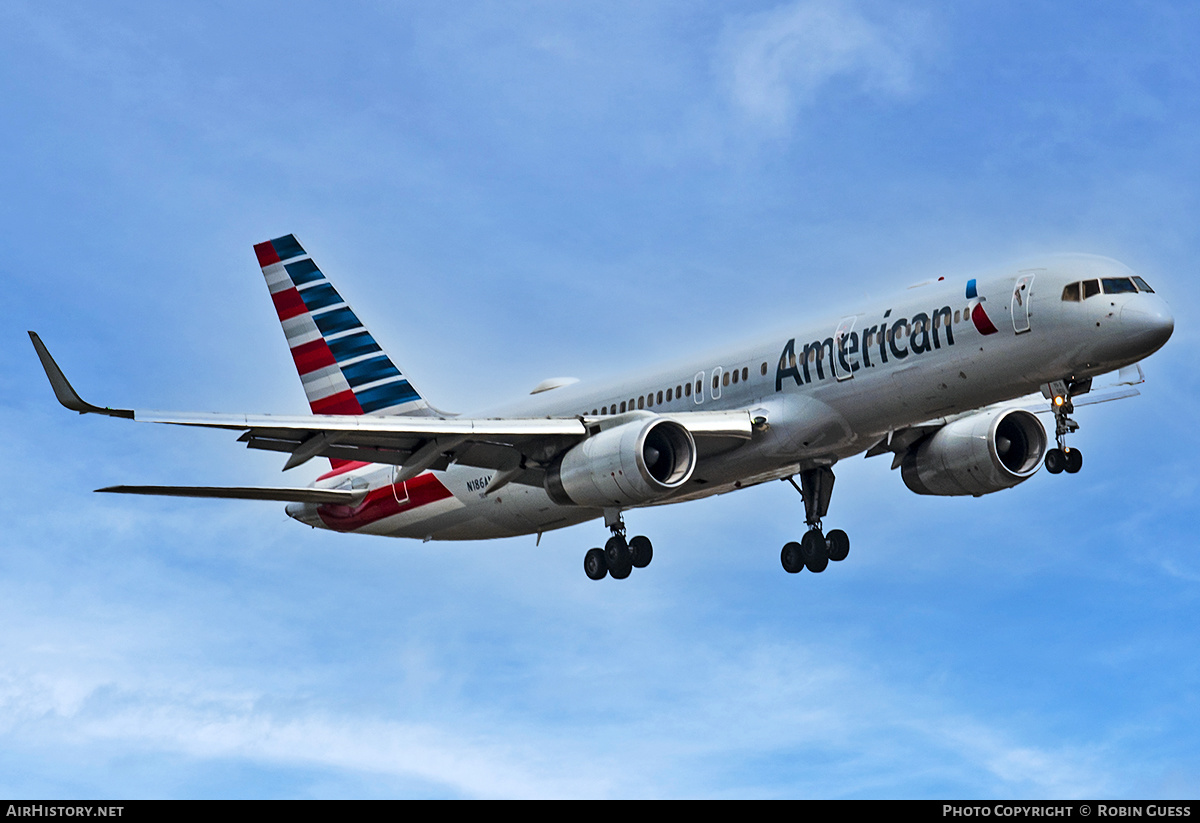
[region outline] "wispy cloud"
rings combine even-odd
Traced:
[[[896,15],[885,23],[871,19],[857,5],[836,0],[801,0],[775,9],[735,19],[727,25],[719,66],[734,108],[753,123],[772,132],[781,132],[795,121],[801,108],[814,102],[823,89],[837,80],[847,80],[854,91],[875,95],[896,96],[912,92],[917,55],[928,45],[921,26],[913,18]]]
[[[842,796],[905,792],[904,786],[941,785],[972,786],[979,792],[1081,797],[1111,786],[1104,765],[1067,746],[1044,746],[1030,730],[1002,729],[989,720],[958,711],[937,688],[919,694],[908,684],[886,682],[854,652],[820,643],[781,642],[759,637],[746,644],[731,634],[650,659],[678,643],[661,637],[635,652],[642,674],[616,674],[629,687],[611,695],[593,681],[560,700],[553,691],[561,673],[527,683],[553,704],[534,711],[501,694],[493,704],[478,703],[451,687],[433,710],[429,704],[409,708],[401,697],[392,708],[349,709],[324,700],[314,706],[302,691],[261,692],[227,685],[250,679],[247,672],[221,671],[186,686],[183,678],[98,667],[60,671],[43,668],[0,672],[0,735],[11,752],[37,745],[92,753],[93,767],[103,775],[106,760],[161,756],[211,762],[233,760],[260,768],[317,769],[328,780],[338,772],[382,785],[427,785],[434,794],[488,797],[704,796],[708,794]],[[834,762],[854,767],[813,773],[799,766],[729,773],[729,762],[765,758],[777,763]],[[581,699],[591,711],[562,711]],[[93,778],[84,772],[77,777],[85,788]],[[631,760],[640,765],[633,773],[623,767]],[[117,793],[136,790],[115,784]]]

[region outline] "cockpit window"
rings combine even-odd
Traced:
[[[1081,282],[1074,282],[1065,287],[1062,294],[1062,301],[1071,302],[1081,302]]]
[[[1106,294],[1136,293],[1137,289],[1132,280],[1126,277],[1120,278],[1102,278],[1103,289]]]
[[[1154,293],[1154,290],[1148,285],[1144,279],[1139,276],[1136,276],[1132,278],[1137,285],[1139,290],[1145,292]]]
[[[1084,299],[1100,294],[1100,285],[1099,280],[1091,280],[1083,281]]]

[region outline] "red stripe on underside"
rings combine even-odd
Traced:
[[[318,508],[318,514],[324,523],[332,530],[345,532],[359,529],[383,519],[451,497],[452,493],[430,472],[418,476],[400,485],[398,493],[395,484],[371,490],[364,501],[356,506],[327,505]],[[397,492],[401,498],[407,494],[407,500],[402,503],[397,501]]]
[[[335,462],[335,467],[330,471],[317,478],[318,481],[342,474],[348,471],[365,466],[370,464],[364,461],[352,461],[338,460],[330,462]]]
[[[318,400],[310,400],[310,407],[314,414],[336,415],[340,414],[351,415],[360,415],[364,413],[354,394],[351,390],[347,390]]]
[[[275,263],[281,262],[279,257],[270,241],[254,245],[254,250],[260,266],[264,268]]]
[[[290,349],[298,372],[302,377],[318,369],[336,364],[334,356],[326,343],[323,339],[318,339]]]
[[[273,293],[272,297],[279,320],[284,321],[307,311],[306,305],[295,287]]]

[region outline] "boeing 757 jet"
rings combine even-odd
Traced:
[[[95,406],[80,398],[35,332],[29,334],[57,398],[67,409],[136,420],[237,431],[247,447],[285,453],[285,471],[324,456],[332,468],[305,487],[115,486],[103,492],[283,501],[290,517],[318,529],[430,540],[471,540],[538,534],[602,517],[611,537],[585,553],[584,570],[591,579],[624,578],[652,561],[652,543],[644,536],[627,537],[623,513],[636,508],[692,500],[785,478],[802,494],[807,532],[781,549],[786,572],[819,572],[848,555],[850,543],[845,530],[824,531],[837,462],[863,452],[868,457],[889,454],[905,485],[919,495],[982,495],[1007,489],[1030,478],[1044,464],[1050,474],[1079,472],[1083,455],[1068,445],[1076,405],[1138,393],[1132,388],[1092,394],[1093,378],[1120,370],[1118,386],[1140,382],[1140,361],[1165,345],[1175,326],[1167,305],[1144,279],[1116,260],[1091,255],[1064,255],[986,275],[942,278],[787,334],[754,340],[716,356],[598,384],[552,378],[517,401],[468,416],[436,409],[389,356],[292,234],[254,247],[312,413],[294,416],[146,412]],[[1025,398],[1039,396],[1054,425],[1054,444]]]

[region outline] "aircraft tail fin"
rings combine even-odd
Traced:
[[[390,358],[292,234],[253,246],[261,267],[313,414],[372,415],[437,415]]]

